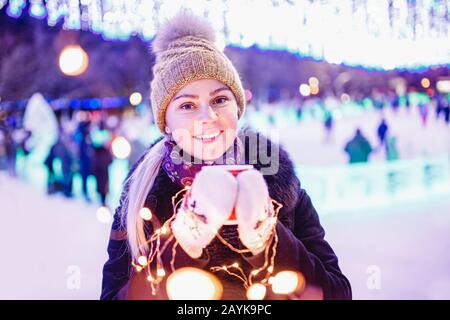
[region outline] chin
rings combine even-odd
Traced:
[[[205,160],[206,161],[215,160],[219,158],[225,153],[228,148],[229,147],[225,146],[221,143],[216,143],[209,145],[204,145],[200,144],[194,144],[193,152],[193,156],[199,159]]]
[[[226,150],[225,149],[224,151],[222,146],[212,146],[209,146],[205,147],[199,147],[201,148],[195,150],[194,155],[196,158],[208,161],[211,160],[215,160],[224,154]]]

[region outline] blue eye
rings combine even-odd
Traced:
[[[220,97],[214,100],[215,105],[216,104],[220,104],[218,105],[226,103],[226,102],[230,100],[226,97]]]
[[[194,109],[194,106],[192,104],[188,103],[184,104],[179,107],[181,110],[190,110]]]

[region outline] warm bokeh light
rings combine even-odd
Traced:
[[[317,87],[319,86],[319,82],[318,78],[314,77],[310,77],[308,81],[309,85],[312,87]]]
[[[161,227],[160,232],[162,234],[166,234],[168,231],[168,229],[165,225]]]
[[[247,298],[250,300],[263,300],[266,294],[266,287],[263,285],[259,283],[258,283],[250,286],[247,290]]]
[[[130,155],[131,151],[131,147],[128,141],[123,137],[118,137],[113,140],[112,145],[112,151],[115,157],[120,159],[124,159],[128,157]]]
[[[436,87],[439,92],[446,93],[450,93],[450,79],[445,79],[441,80],[438,80],[436,84]]]
[[[107,223],[111,222],[111,214],[110,210],[106,207],[102,206],[103,207],[98,208],[96,212],[96,216],[99,221],[103,223]]]
[[[140,209],[139,213],[141,218],[147,221],[150,221],[152,218],[152,213],[149,208],[145,207],[141,209]]]
[[[311,95],[317,95],[319,92],[319,87],[317,86],[312,86],[311,85],[310,90]]]
[[[301,84],[299,88],[299,91],[302,96],[306,96],[305,97],[310,95],[311,93],[311,89],[309,85],[307,84]]]
[[[277,294],[290,294],[304,287],[304,278],[300,273],[292,271],[282,271],[275,275],[272,281],[272,291]]]
[[[138,259],[138,263],[142,266],[146,266],[148,264],[148,260],[146,256],[140,256]]]
[[[177,270],[168,277],[166,287],[169,299],[174,300],[216,300],[221,298],[223,290],[222,286],[219,280],[212,274],[200,269],[188,267]]]
[[[130,103],[135,106],[139,105],[142,101],[142,96],[139,92],[135,92],[131,94],[129,98]]]
[[[423,79],[422,77],[421,84],[423,88],[429,88],[430,86],[430,80],[428,78],[424,77]]]
[[[70,46],[66,46],[62,51],[59,57],[59,66],[61,71],[65,74],[69,76],[76,76],[80,75],[85,72],[88,67],[89,63],[89,58],[87,54],[80,46],[76,45],[72,45]]]
[[[159,267],[158,269],[157,267],[157,276],[159,277],[163,277],[167,274],[166,273],[164,269]]]

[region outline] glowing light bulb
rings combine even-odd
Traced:
[[[237,268],[239,267],[239,264],[236,262],[232,264],[232,267]]]
[[[169,299],[174,300],[216,300],[221,298],[223,290],[223,288],[220,282],[215,276],[210,273],[200,269],[189,267],[176,270],[167,278],[166,288]],[[195,287],[195,291],[191,289]]]
[[[123,137],[117,137],[113,140],[112,145],[112,151],[115,157],[119,159],[123,159],[127,158],[130,155],[131,151],[131,147],[128,141]]]
[[[98,208],[96,212],[96,216],[99,222],[100,221],[102,223],[110,223],[112,218],[111,219],[111,214],[110,210],[106,207],[102,206],[103,207]]]
[[[266,294],[266,287],[263,285],[259,283],[256,283],[249,287],[246,294],[248,299],[251,300],[263,300]]]
[[[76,76],[80,75],[85,72],[88,67],[89,63],[89,58],[86,52],[78,45],[73,45],[67,46],[61,51],[59,58],[59,66],[61,71],[65,74],[69,76]]]
[[[165,270],[162,268],[158,268],[157,271],[157,276],[160,277],[164,277],[166,274]]]
[[[146,256],[140,256],[138,259],[138,263],[142,266],[146,266],[148,264],[148,260]]]
[[[139,212],[141,218],[147,221],[148,221],[152,219],[152,213],[149,208],[143,207],[145,208],[141,208]]]
[[[162,234],[166,234],[168,230],[166,226],[164,225],[165,226],[161,227],[160,232]]]
[[[142,271],[142,267],[141,266],[137,266],[135,267],[137,272],[138,272]]]
[[[289,294],[294,292],[304,285],[304,280],[302,275],[296,272],[292,271],[282,271],[273,277],[272,284],[272,291],[277,294]]]

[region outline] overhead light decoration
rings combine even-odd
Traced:
[[[77,76],[83,74],[87,70],[89,63],[89,59],[87,54],[80,46],[76,45],[71,45],[64,48],[60,54],[59,59],[59,66],[61,71],[65,74],[69,76]]]
[[[262,49],[286,50],[293,53],[333,63],[384,70],[399,69],[420,69],[435,65],[450,65],[450,35],[449,20],[450,2],[443,0],[414,1],[406,0],[344,0],[340,1],[330,0],[315,1],[305,0],[198,0],[193,7],[192,1],[184,0],[169,1],[153,0],[45,0],[30,0],[29,5],[29,14],[38,18],[46,17],[49,25],[54,26],[60,22],[63,28],[87,30],[101,35],[108,40],[127,40],[133,36],[138,36],[145,40],[152,40],[159,25],[182,8],[188,8],[198,15],[207,15],[217,30],[221,31],[218,38],[222,43],[244,47],[255,45]],[[5,6],[7,14],[16,18],[22,15],[27,1],[21,0],[0,0],[0,9]],[[253,14],[257,9],[258,15]]]

